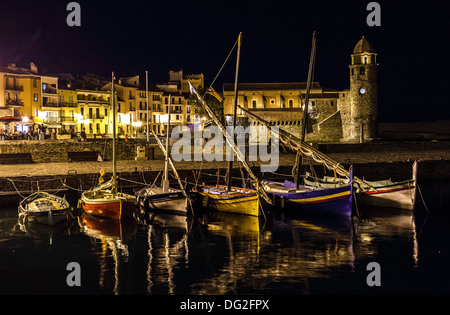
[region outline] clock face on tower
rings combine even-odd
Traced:
[[[359,94],[365,94],[366,90],[364,88],[360,88],[359,92],[361,93]]]

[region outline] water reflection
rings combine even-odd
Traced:
[[[365,208],[360,210],[360,218],[295,215],[279,212],[272,213],[267,219],[240,215],[212,212],[197,214],[193,217],[150,213],[136,219],[120,221],[94,217],[85,214],[77,217],[73,224],[49,226],[36,224],[30,225],[18,220],[17,211],[2,212],[0,219],[0,257],[5,258],[0,269],[0,278],[10,284],[15,283],[16,293],[28,292],[30,281],[7,276],[7,271],[22,263],[22,270],[14,276],[20,278],[25,269],[35,273],[30,279],[39,279],[42,270],[59,269],[59,273],[47,273],[48,292],[39,287],[40,293],[53,292],[59,288],[70,294],[72,289],[65,286],[65,267],[70,260],[80,262],[83,274],[83,285],[77,293],[83,292],[109,294],[300,294],[339,293],[343,285],[350,293],[358,293],[362,287],[368,288],[365,282],[367,261],[389,261],[393,274],[399,270],[404,273],[408,272],[407,267],[417,268],[425,258],[420,250],[413,212],[406,211]],[[33,257],[33,261],[25,264],[24,257]],[[0,292],[5,290],[0,282]],[[58,258],[48,264],[53,257]]]
[[[417,266],[418,262],[419,249],[416,226],[413,211],[385,208],[365,207],[361,213],[360,218],[355,220],[355,232],[356,238],[355,245],[360,258],[364,257],[374,257],[379,253],[378,246],[382,241],[389,241],[393,240],[404,241],[410,253],[410,257],[414,266]]]
[[[181,268],[188,265],[189,261],[189,253],[187,241],[189,228],[188,221],[192,222],[187,216],[172,214],[149,213],[145,220],[140,221],[147,227],[147,234],[148,252],[147,250],[148,261],[146,273],[147,285],[147,294],[156,293],[175,294],[175,268]],[[158,285],[154,289],[154,283]],[[161,291],[165,289],[166,287],[168,291]]]
[[[112,291],[115,295],[120,293],[120,282],[124,269],[121,265],[128,262],[129,255],[129,246],[127,243],[133,240],[136,234],[137,228],[137,223],[135,219],[117,220],[95,217],[84,213],[79,219],[81,231],[83,232],[94,240],[93,244],[97,249],[98,261],[100,269],[98,286],[108,292]],[[109,280],[114,279],[113,284]],[[113,275],[110,274],[113,270]]]

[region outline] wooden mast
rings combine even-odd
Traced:
[[[308,74],[307,84],[306,89],[305,106],[303,114],[300,139],[303,142],[305,139],[307,130],[308,116],[308,109],[312,79],[314,69],[315,59],[316,36],[315,35],[316,31],[313,32],[312,45]],[[299,180],[299,171],[300,165],[302,161],[302,155],[297,152],[295,164],[292,171],[296,188],[298,188]]]
[[[165,159],[164,173],[163,182],[163,193],[164,193],[168,192],[169,186],[168,172],[169,164],[169,150],[170,130],[170,125],[171,105],[171,94],[169,94],[168,115],[166,140]]]
[[[113,129],[113,141],[112,145],[113,165],[113,171],[112,182],[113,188],[112,186],[112,191],[114,195],[117,193],[116,172],[116,112],[114,84],[114,72],[112,72],[112,76],[111,95],[112,101]]]
[[[239,66],[240,52],[242,36],[242,32],[240,32],[238,38],[237,58],[236,63],[235,79],[234,88],[234,95],[233,114],[231,130],[231,134],[233,141],[233,143],[235,143],[234,136],[234,127],[236,123],[237,108],[238,90],[238,78]],[[233,154],[230,159],[229,164],[228,162],[227,184],[227,190],[229,191],[231,190],[232,182],[232,175],[231,177],[234,155],[235,154]]]

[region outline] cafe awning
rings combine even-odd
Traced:
[[[0,117],[0,122],[9,122],[18,121],[22,121],[22,118],[18,117],[10,116],[2,116],[4,117]]]

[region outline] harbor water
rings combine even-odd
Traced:
[[[450,294],[450,236],[448,228],[450,216],[449,196],[450,182],[422,184],[421,190],[426,207],[420,198],[414,211],[377,208],[358,208],[358,216],[350,217],[313,216],[284,209],[277,209],[260,218],[222,213],[204,212],[187,217],[149,213],[132,220],[115,221],[78,214],[71,221],[50,227],[46,225],[32,224],[19,220],[17,213],[18,198],[2,197],[0,216],[0,294],[26,294],[165,295],[254,295],[391,294]],[[71,201],[76,206],[76,196],[71,196]]]

